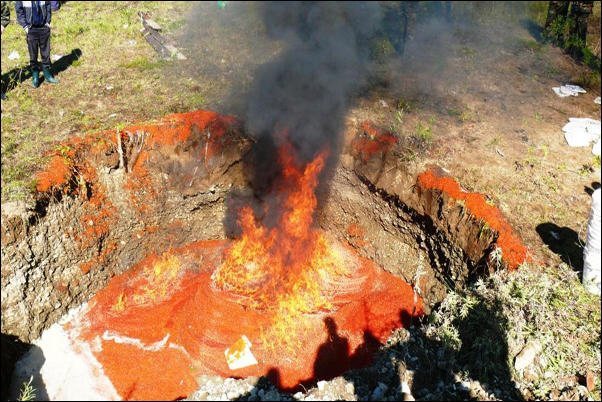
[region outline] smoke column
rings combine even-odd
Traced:
[[[248,131],[260,141],[268,137],[278,146],[280,134],[286,130],[288,139],[292,142],[301,158],[307,160],[326,145],[330,148],[331,155],[336,155],[344,117],[353,94],[365,81],[369,68],[368,40],[379,26],[381,18],[380,8],[376,3],[336,2],[273,2],[260,4],[263,22],[270,37],[284,42],[283,50],[276,59],[259,67],[249,92],[244,117]]]

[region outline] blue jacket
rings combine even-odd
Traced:
[[[27,29],[31,27],[32,23],[32,1],[16,1],[15,4],[16,17],[17,21],[23,28]],[[41,11],[42,9],[43,23],[45,25],[49,25],[51,21],[51,16],[52,12],[51,7],[51,1],[40,1]]]

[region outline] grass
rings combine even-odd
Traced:
[[[563,399],[551,396],[563,387],[562,380],[578,375],[584,375],[589,371],[594,372],[595,388],[587,397],[600,400],[600,328],[601,320],[599,297],[586,292],[574,271],[564,263],[558,267],[524,266],[514,273],[500,271],[486,280],[480,280],[463,293],[452,292],[432,315],[425,329],[430,338],[438,340],[452,350],[465,352],[481,364],[471,366],[470,376],[483,378],[486,373],[494,373],[497,369],[489,365],[506,364],[514,382],[521,390],[523,396],[528,395],[543,399]],[[530,369],[534,378],[525,378],[525,374],[514,371],[513,360],[525,344],[534,339],[544,346]],[[492,319],[482,315],[486,312],[497,317],[497,321],[508,324],[503,326],[503,339],[491,340],[486,323]],[[466,335],[461,333],[466,330],[466,326],[475,328],[468,345]],[[503,352],[502,360],[487,358],[499,356]],[[507,345],[507,350],[500,349],[499,345]],[[466,322],[467,317],[475,322]]]
[[[18,400],[21,401],[31,401],[36,400],[36,390],[31,384],[33,380],[33,375],[29,380],[28,382],[24,382],[21,387],[20,394]]]
[[[192,5],[185,2],[66,2],[52,18],[51,55],[67,55],[76,49],[81,50],[82,55],[56,77],[61,81],[57,86],[43,85],[37,89],[32,88],[29,80],[19,83],[7,93],[8,100],[2,102],[2,152],[1,201],[22,200],[31,197],[31,179],[44,161],[43,154],[69,136],[83,134],[88,131],[113,128],[116,122],[132,123],[156,118],[175,111],[193,110],[204,105],[206,97],[203,88],[191,95],[180,89],[187,84],[187,77],[175,74],[168,76],[164,70],[178,61],[162,61],[139,32],[141,26],[137,12],[146,11],[162,25],[165,36],[175,36],[183,27],[183,17]],[[12,20],[2,35],[2,73],[17,69],[27,71],[28,55],[24,34],[15,21],[13,7]],[[21,56],[16,60],[9,60],[8,56],[15,49]]]
[[[423,124],[422,122],[418,122],[416,126],[414,136],[427,143],[431,142],[433,138],[433,134],[431,126],[427,124]]]

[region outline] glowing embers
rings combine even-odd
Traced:
[[[279,218],[273,228],[264,226],[250,207],[241,208],[238,219],[243,232],[238,240],[231,241],[202,241],[158,255],[149,256],[125,274],[114,278],[105,289],[95,296],[81,332],[119,394],[126,399],[173,399],[191,394],[196,388],[195,376],[202,374],[214,374],[239,377],[268,375],[284,389],[337,375],[347,370],[370,362],[372,354],[394,329],[408,324],[412,317],[422,315],[422,301],[404,281],[387,273],[371,262],[312,226],[317,201],[314,192],[326,155],[322,154],[305,166],[295,163],[291,147],[282,147],[280,155],[282,176],[273,189],[272,211],[266,207],[265,213]],[[244,364],[236,364],[228,356],[242,351],[250,355]]]

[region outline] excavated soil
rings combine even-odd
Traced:
[[[161,255],[200,241],[223,241],[231,235],[232,207],[237,199],[254,196],[247,177],[252,166],[248,156],[254,141],[244,134],[235,119],[205,110],[168,116],[158,122],[77,138],[56,149],[48,167],[38,175],[38,200],[35,208],[14,204],[2,207],[2,333],[16,336],[22,341],[31,342],[69,310],[84,303],[106,286],[111,278],[125,272],[151,255]],[[409,284],[423,298],[425,313],[443,298],[449,288],[461,288],[466,282],[505,266],[512,270],[528,258],[527,251],[499,211],[483,195],[463,191],[458,183],[436,166],[417,176],[407,171],[396,154],[401,144],[393,135],[366,123],[347,147],[333,173],[327,195],[316,216],[316,225],[334,239]]]

